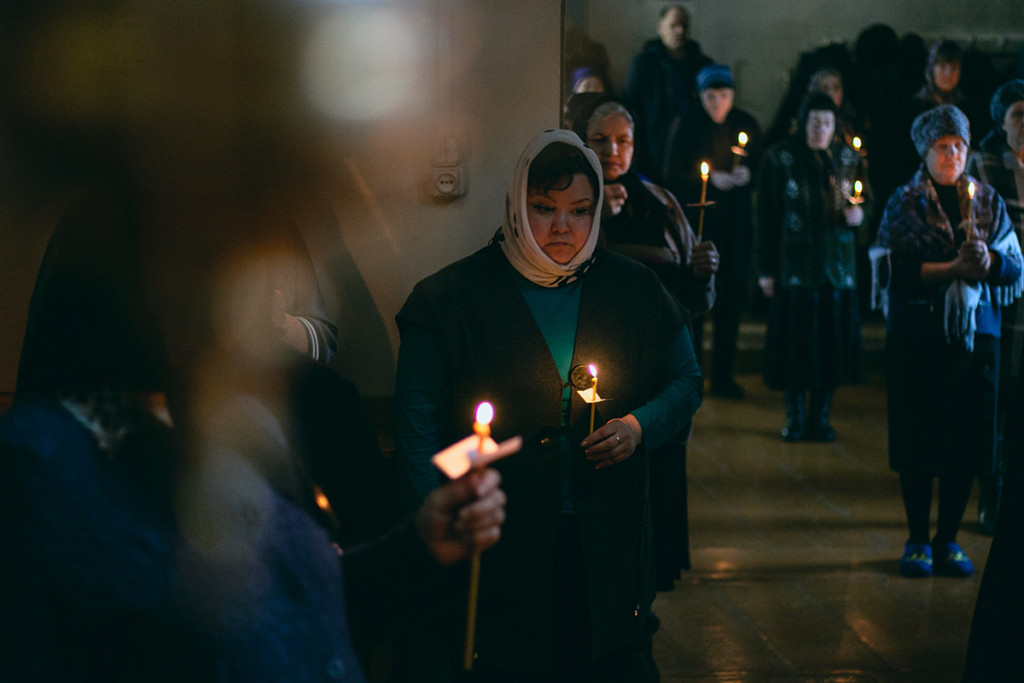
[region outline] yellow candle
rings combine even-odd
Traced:
[[[702,162],[700,168],[702,184],[700,203],[699,224],[698,226],[697,239],[698,244],[702,239],[702,233],[704,213],[705,209],[707,184],[710,168],[707,162]]]
[[[471,559],[469,591],[468,595],[464,657],[464,671],[472,671],[473,657],[475,646],[475,622],[480,572],[480,553],[474,553]],[[490,435],[490,424],[493,418],[493,406],[488,402],[482,402],[477,407],[473,429],[478,438],[478,454],[482,454],[487,439]]]
[[[748,141],[748,135],[742,131],[738,135],[737,142],[738,140],[738,145],[730,148],[734,155],[732,163],[732,168],[735,169],[740,165],[742,158],[746,155],[745,146]]]
[[[862,193],[862,181],[856,180],[854,184],[854,198],[860,198]]]
[[[591,363],[588,367],[590,373],[592,377],[592,400],[590,406],[590,427],[589,431],[591,434],[594,430],[595,412],[597,393],[597,383],[598,379],[596,366]]]
[[[967,226],[967,234],[966,236],[968,240],[974,240],[974,229],[975,213],[974,204],[975,186],[973,182],[969,182],[968,187],[968,192],[970,200],[970,211],[969,220]]]

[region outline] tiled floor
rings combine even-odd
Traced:
[[[688,463],[693,567],[671,592],[660,594],[654,606],[662,624],[654,645],[663,683],[748,681],[773,682],[959,681],[975,599],[991,539],[976,532],[976,504],[972,498],[959,540],[979,570],[972,579],[907,580],[897,574],[897,562],[906,534],[896,475],[887,470],[885,396],[881,376],[872,375],[867,384],[837,391],[833,416],[839,439],[835,444],[785,444],[777,435],[783,418],[781,395],[765,389],[758,374],[739,376],[748,396],[741,402],[707,397],[695,422]]]

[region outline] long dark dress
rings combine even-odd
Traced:
[[[792,136],[769,152],[760,175],[758,209],[758,250],[760,275],[775,278],[775,293],[769,314],[765,345],[764,382],[771,388],[793,392],[862,382],[865,374],[856,291],[856,229],[847,226],[842,214],[855,178],[864,182],[860,154],[842,143],[835,143],[828,152],[811,151],[800,137]]]
[[[700,313],[707,310],[714,298],[714,283],[696,280],[688,266],[689,256],[696,239],[677,200],[671,193],[630,171],[615,181],[626,187],[628,199],[620,213],[602,221],[602,237],[609,249],[628,255],[653,269],[664,285],[690,313]],[[655,543],[655,584],[658,591],[671,590],[683,571],[690,569],[686,467],[686,444],[691,428],[687,427],[671,442],[651,452],[651,493],[652,515]]]

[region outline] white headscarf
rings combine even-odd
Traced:
[[[602,170],[596,154],[582,142],[576,134],[569,130],[560,129],[545,131],[533,139],[526,147],[521,155],[512,178],[506,201],[506,208],[503,226],[496,237],[506,257],[517,271],[532,282],[545,287],[557,287],[573,282],[589,267],[599,236],[600,209],[603,198]],[[527,201],[529,169],[532,162],[544,148],[555,142],[566,143],[581,150],[595,172],[598,184],[590,234],[585,244],[569,263],[564,265],[556,263],[543,252],[535,240],[527,220]]]

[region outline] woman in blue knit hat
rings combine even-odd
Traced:
[[[890,197],[881,221],[876,246],[872,248],[874,304],[886,313],[887,388],[890,466],[899,476],[909,533],[898,569],[906,577],[948,576],[969,577],[974,567],[956,540],[975,476],[992,472],[994,462],[1001,309],[1019,297],[1022,287],[1021,249],[1003,201],[991,187],[964,173],[970,137],[968,119],[959,108],[946,104],[927,111],[915,118],[910,134],[923,163],[913,178]],[[939,479],[937,530],[931,537],[930,516],[933,481]]]

